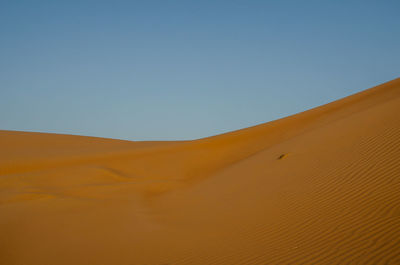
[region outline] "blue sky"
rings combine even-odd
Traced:
[[[400,1],[379,0],[373,1],[287,1],[283,0],[269,1],[167,1],[4,1],[0,2],[0,129],[64,133],[134,140],[164,140],[200,138],[250,126],[290,115],[334,100],[393,79],[400,76]]]

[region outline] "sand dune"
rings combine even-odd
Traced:
[[[0,264],[262,264],[400,264],[400,78],[326,105],[279,120],[224,134],[192,141],[160,142],[133,142],[90,137],[24,132],[0,131]]]

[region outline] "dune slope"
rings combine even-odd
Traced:
[[[224,134],[192,141],[160,142],[133,142],[90,137],[24,132],[0,131],[0,264],[306,264],[400,264],[400,78],[337,101],[279,120]]]

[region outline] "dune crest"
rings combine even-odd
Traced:
[[[0,228],[3,236],[0,242],[0,264],[354,264],[400,264],[400,91],[400,78],[325,105],[285,118],[237,131],[192,141],[134,142],[90,137],[26,132],[0,131]]]

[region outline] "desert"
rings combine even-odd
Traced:
[[[294,115],[248,128],[201,139],[180,141],[129,141],[70,135],[0,130],[0,264],[271,264],[400,264],[400,79],[396,79],[353,95]]]

